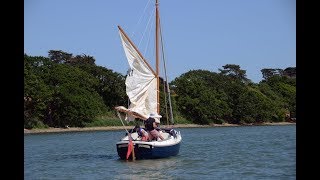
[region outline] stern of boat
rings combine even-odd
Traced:
[[[141,137],[139,137],[137,133],[132,133],[131,136],[133,139],[134,151],[136,159],[152,159],[163,158],[177,155],[179,153],[181,141],[182,139],[179,131],[178,131],[171,129],[167,129],[169,130],[164,130],[162,131],[162,135],[165,139],[164,140],[152,141],[141,141]],[[127,155],[129,140],[127,135],[123,138],[116,144],[118,155],[121,159],[125,160]],[[131,153],[128,159],[132,159],[132,155]]]

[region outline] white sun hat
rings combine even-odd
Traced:
[[[155,118],[161,118],[162,116],[155,112],[156,113],[152,113],[148,116],[150,117]]]
[[[160,119],[162,116],[156,113],[151,113],[149,116],[149,117],[154,118],[156,123],[160,123]]]

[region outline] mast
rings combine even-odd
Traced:
[[[159,40],[159,15],[158,0],[156,0],[155,7],[156,5],[156,70],[157,86],[157,113],[160,114],[160,103],[159,99],[160,101],[159,87],[160,83],[159,78],[159,42],[158,44]]]

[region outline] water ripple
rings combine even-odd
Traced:
[[[123,134],[123,131],[101,132],[71,133],[40,135],[29,135],[24,137],[25,146],[24,149],[25,153],[24,164],[25,168],[24,175],[25,179],[143,179],[241,179],[296,179],[296,131],[295,126],[254,126],[250,127],[233,127],[211,128],[180,128],[183,139],[179,155],[174,157],[154,160],[140,160],[132,161],[120,160],[117,154],[115,144]]]

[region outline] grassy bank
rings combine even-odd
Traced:
[[[37,129],[33,129],[27,130],[29,129],[24,129],[24,134],[30,134],[45,133],[49,133],[68,132],[74,132],[93,131],[105,131],[120,130],[124,130],[124,128],[129,129],[133,128],[134,125],[127,126],[123,126],[119,125],[121,126],[105,126],[87,127],[81,128],[77,127],[63,128],[53,128]],[[221,127],[240,126],[248,126],[267,125],[294,125],[297,123],[283,122],[280,122],[276,123],[271,123],[251,124],[242,125],[230,124],[226,124],[228,123],[222,124],[200,125],[194,124],[179,124],[172,126],[175,128],[202,128],[217,127]],[[164,128],[169,127],[173,127],[171,126],[167,126],[163,125],[160,127]]]

